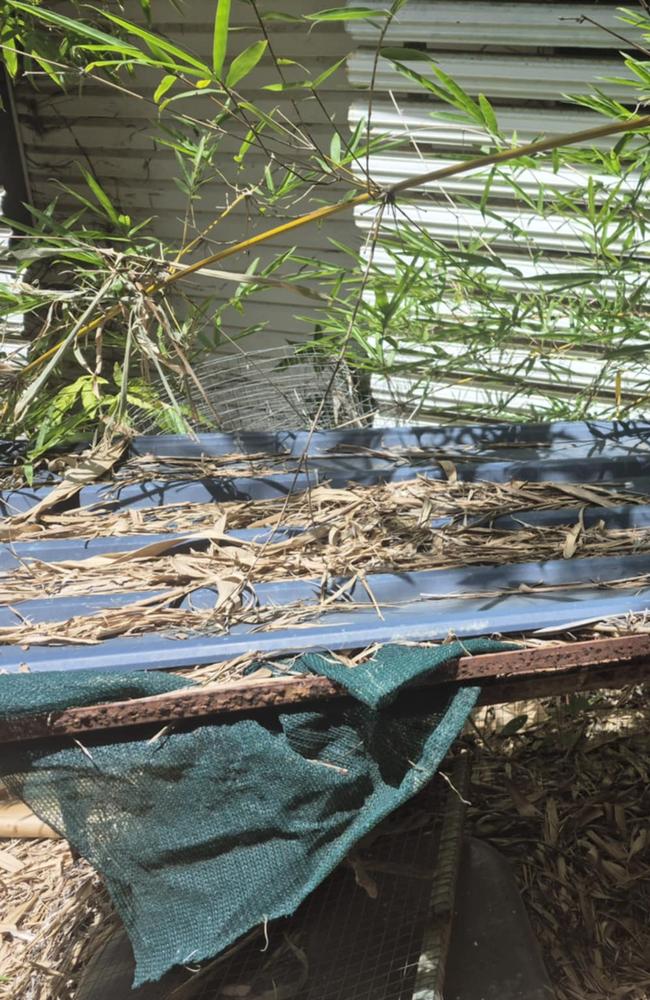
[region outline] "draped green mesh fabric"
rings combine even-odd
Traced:
[[[4,748],[0,756],[0,777],[101,872],[131,940],[136,960],[135,984],[159,978],[171,965],[210,958],[260,922],[290,914],[344,857],[356,841],[431,779],[476,701],[480,689],[467,687],[445,695],[434,687],[411,690],[403,685],[460,655],[510,648],[500,643],[478,640],[431,648],[389,646],[366,665],[350,668],[329,657],[303,656],[292,667],[322,673],[346,685],[357,700],[333,702],[316,711],[283,711],[240,721],[201,726],[151,740],[84,738],[83,749],[70,741]],[[157,673],[97,675],[85,672],[0,677],[0,717],[13,720],[26,713],[150,694],[184,685],[181,679]]]

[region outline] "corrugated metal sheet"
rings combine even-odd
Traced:
[[[176,167],[172,151],[157,141],[157,111],[149,99],[158,80],[138,72],[130,82],[135,98],[88,80],[72,83],[64,94],[42,80],[37,94],[28,86],[19,87],[16,98],[34,200],[39,207],[57,196],[61,212],[75,205],[60,183],[80,192],[85,189],[79,165],[91,166],[112,199],[137,220],[153,217],[149,230],[175,247],[181,247],[187,200],[174,182]],[[301,322],[294,317],[313,311],[311,304],[287,291],[268,289],[257,293],[254,302],[245,302],[243,312],[233,308],[227,315],[226,333],[232,336],[259,323],[265,334],[248,342],[251,348],[268,347],[313,334],[314,324]],[[295,52],[296,27],[276,20],[272,25],[273,45],[278,58],[299,58],[304,68],[284,67],[288,77],[316,76],[349,53],[351,43],[342,25],[321,25],[307,37],[301,35],[301,52]],[[165,0],[153,4],[155,27],[210,61],[215,0],[196,0],[177,9]],[[325,82],[321,92],[330,120],[314,100],[300,102],[300,118],[316,141],[329,145],[334,121],[346,132],[350,95],[344,67]],[[341,259],[328,238],[332,235],[348,243],[360,242],[351,217],[337,221],[335,230],[308,226],[298,238],[294,235],[274,241],[274,251],[279,252],[298,243],[306,254],[328,260]],[[254,206],[242,203],[211,234],[211,248],[240,239],[283,219],[287,213],[270,211],[258,220]],[[217,177],[202,189],[202,201],[194,206],[192,235],[212,223],[233,197]],[[246,82],[246,90],[263,109],[280,105],[292,121],[297,117],[289,99],[296,95],[265,94],[258,88],[277,78],[272,63],[268,60]],[[242,3],[233,6],[238,30],[232,34],[232,45],[242,49],[260,36],[251,6]],[[234,285],[197,275],[188,288],[196,301],[213,296],[218,303],[233,293]],[[249,167],[241,173],[231,164],[232,181],[243,188],[252,177],[258,183],[267,158],[254,149],[247,156]],[[244,270],[256,256],[265,261],[272,255],[262,247],[251,256],[234,261],[231,269]],[[137,0],[126,3],[127,16],[140,21],[143,15]],[[305,0],[299,7],[306,14],[324,8],[320,0]],[[295,5],[288,0],[272,4],[274,10],[295,13]],[[320,194],[336,200],[344,190],[333,185]],[[226,141],[222,148],[230,155],[238,151],[239,142]],[[214,113],[206,97],[203,111]],[[309,201],[301,201],[300,208],[307,211]],[[205,325],[209,334],[213,326],[209,318]]]
[[[135,439],[131,455],[147,462],[149,479],[124,486],[119,481],[83,487],[76,502],[93,512],[82,537],[73,517],[64,531],[54,515],[35,541],[6,541],[0,548],[0,574],[4,585],[18,567],[29,567],[31,561],[60,563],[134,550],[153,542],[170,541],[177,552],[198,551],[209,543],[209,534],[147,530],[146,512],[180,504],[214,503],[215,523],[223,502],[280,498],[321,483],[336,491],[420,477],[445,479],[451,462],[460,481],[581,483],[584,506],[501,514],[494,527],[505,532],[526,523],[538,526],[603,522],[602,532],[626,526],[647,532],[650,504],[620,505],[621,488],[650,495],[650,422],[440,427],[317,432],[311,439],[304,433],[205,435],[195,440],[170,436]],[[517,633],[650,609],[650,557],[639,534],[640,551],[619,556],[613,541],[610,556],[559,558],[547,561],[394,572],[375,572],[363,577],[312,579],[307,576],[256,582],[253,569],[246,593],[250,607],[272,612],[270,624],[243,624],[172,634],[152,628],[140,636],[120,636],[82,645],[39,637],[39,625],[98,614],[143,600],[168,599],[189,611],[211,611],[217,600],[217,589],[204,581],[178,595],[173,578],[163,588],[96,593],[89,584],[0,607],[0,628],[29,622],[37,641],[0,645],[0,668],[10,670],[175,668],[215,662],[253,651],[271,654],[309,650],[362,648],[376,642],[441,639],[451,632],[461,636]],[[228,533],[223,542],[285,540],[320,526],[317,514],[310,524],[251,528]],[[101,533],[109,512],[133,511],[140,529],[122,538]],[[1,495],[5,512],[28,509],[47,493],[44,488]],[[200,475],[201,465],[209,458],[230,456],[232,468],[215,478]],[[297,605],[314,615],[300,625],[280,624],[282,613]],[[619,501],[604,496],[602,508],[588,484],[610,487]],[[196,462],[196,475],[174,473],[174,461]],[[274,470],[255,474],[250,463],[266,455]],[[431,523],[435,532],[449,526],[449,517]]]
[[[610,77],[629,78],[619,51],[639,39],[633,28],[620,22],[616,3],[558,3],[410,0],[391,23],[383,44],[416,47],[475,97],[481,91],[493,102],[501,127],[524,141],[541,134],[577,131],[595,124],[596,116],[570,103],[570,94],[584,94],[595,86],[625,102],[636,92]],[[534,343],[538,360],[531,359],[523,381],[525,330],[514,328],[512,345],[483,351],[480,365],[463,366],[466,344],[453,343],[433,318],[430,335],[439,352],[439,361],[458,358],[458,365],[437,376],[433,349],[404,343],[390,356],[394,364],[421,357],[418,374],[373,379],[373,395],[381,413],[398,421],[447,417],[462,406],[467,413],[499,412],[522,420],[569,405],[591,383],[595,388],[588,402],[590,415],[611,416],[616,410],[615,380],[619,378],[628,412],[643,414],[650,367],[643,363],[642,344],[632,364],[607,362],[592,331],[585,329],[585,350],[567,352],[567,343],[551,341],[566,334],[568,321],[559,308],[544,341]],[[487,172],[460,176],[413,193],[397,219],[386,213],[386,228],[395,230],[408,216],[430,236],[453,248],[472,241],[494,251],[526,278],[591,267],[589,236],[582,221],[563,216],[556,205],[536,214],[522,209],[511,186],[495,177],[487,213],[479,203]],[[387,60],[378,59],[372,130],[392,133],[397,147],[372,159],[373,178],[385,182],[396,181],[485,149],[491,138],[479,128],[450,122],[449,108],[428,99]],[[516,178],[524,194],[542,197],[548,207],[557,194],[577,192],[587,181],[580,169],[555,171],[541,162],[538,168],[521,170]],[[381,21],[350,21],[348,28],[358,47],[348,62],[351,83],[367,88],[372,75]],[[470,323],[481,318],[480,306],[456,300],[439,304],[440,321],[465,316]],[[524,290],[527,282],[503,272],[496,286],[506,290]],[[367,98],[362,96],[351,104],[350,121],[355,125],[366,114]],[[356,212],[356,221],[364,233],[369,230],[376,210],[370,208]],[[638,229],[635,257],[649,253],[643,227]],[[405,64],[418,73],[434,78],[430,63],[419,61]],[[381,250],[374,261],[388,272],[394,265]],[[379,0],[369,4],[382,10]]]
[[[388,39],[391,43],[409,43],[425,41],[427,45],[464,49],[471,45],[483,45],[530,47],[532,42],[559,48],[600,49],[612,46],[612,38],[607,36],[606,30],[616,31],[630,38],[639,37],[630,26],[623,26],[617,18],[615,4],[587,2],[497,2],[486,3],[481,0],[411,0],[397,14],[390,28]],[[377,22],[360,20],[353,27],[354,36],[364,45],[376,43],[381,30]],[[381,12],[386,11],[386,5],[379,0],[369,0],[363,7]]]
[[[25,353],[26,343],[22,337],[23,325],[21,317],[17,315],[11,315],[0,318],[0,362],[13,367],[19,364]],[[7,259],[3,261],[1,255],[0,258],[0,286],[11,286],[15,279],[15,270]],[[0,225],[0,254],[8,250],[11,233],[9,229]],[[0,209],[1,211],[4,193],[0,187]],[[2,384],[2,374],[0,370],[0,388]]]
[[[446,52],[436,52],[435,62],[464,89],[473,94],[485,91],[491,99],[512,100],[514,95],[521,100],[570,102],[569,95],[588,92],[589,82],[594,82],[610,96],[620,100],[629,99],[629,90],[624,83],[610,82],[611,77],[633,78],[632,74],[615,58],[574,60],[559,56],[537,56],[525,54],[470,54]],[[382,90],[393,90],[398,94],[412,92],[412,84],[387,59],[379,58],[375,85]],[[375,60],[374,53],[361,50],[349,57],[348,66],[350,81],[354,86],[368,86]],[[404,60],[404,66],[435,82],[435,75],[425,62]]]

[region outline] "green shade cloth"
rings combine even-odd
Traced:
[[[193,685],[192,681],[177,675],[158,672],[135,672],[113,673],[91,670],[78,670],[73,672],[59,671],[4,675],[0,675],[0,720],[17,720],[22,716],[63,710],[71,706],[87,706],[120,699],[124,700],[158,694]]]
[[[312,653],[303,655],[300,660],[300,668],[326,677],[342,685],[356,698],[372,708],[380,708],[392,700],[413,681],[433,671],[441,663],[465,654],[465,648],[470,653],[472,646],[454,642],[453,646],[422,647],[390,644],[379,648],[369,660],[358,666],[351,668],[335,657]]]
[[[365,834],[430,780],[475,703],[479,688],[401,690],[405,683],[461,655],[512,648],[501,643],[477,640],[423,651],[415,647],[391,646],[365,665],[349,668],[341,663],[336,677],[360,700],[336,701],[317,711],[277,711],[254,719],[209,725],[148,740],[84,739],[84,749],[64,742],[4,748],[0,757],[0,775],[12,790],[100,871],[131,940],[136,961],[135,985],[158,978],[172,965],[212,958],[253,926],[291,913]],[[118,675],[81,672],[0,678],[0,715],[12,719],[31,711],[146,695],[183,686],[183,680],[156,673]],[[337,665],[331,657],[304,656],[291,667],[331,675]]]

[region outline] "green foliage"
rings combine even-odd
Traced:
[[[398,0],[385,10],[358,6],[328,8],[312,14],[260,13],[259,37],[241,51],[231,0],[215,0],[213,31],[205,58],[157,30],[150,4],[142,0],[143,19],[128,19],[120,6],[69,4],[66,15],[44,3],[7,0],[0,26],[0,51],[12,79],[29,70],[63,88],[86,78],[143,99],[133,82],[141,72],[148,82],[156,149],[173,152],[174,183],[184,200],[182,246],[151,237],[151,223],[116,202],[110,184],[81,161],[79,185],[61,185],[61,197],[46,208],[32,208],[32,226],[18,226],[24,238],[12,255],[21,272],[17,288],[0,288],[0,317],[25,312],[36,332],[29,355],[33,366],[18,380],[2,413],[2,434],[14,431],[32,438],[32,461],[53,447],[88,437],[104,422],[148,419],[164,430],[182,431],[196,421],[182,390],[197,356],[232,340],[228,319],[268,287],[292,291],[307,334],[318,328],[318,349],[346,356],[365,375],[409,378],[423,399],[439,385],[494,387],[493,404],[463,405],[461,417],[535,417],[517,401],[534,381],[551,417],[583,418],[610,399],[610,416],[623,416],[639,402],[638,394],[621,397],[621,368],[640,377],[648,367],[646,267],[638,252],[647,242],[647,188],[649,160],[648,135],[624,136],[610,148],[559,149],[541,163],[532,157],[485,170],[454,195],[432,188],[430,204],[473,213],[471,236],[439,242],[430,236],[406,194],[381,206],[382,227],[365,253],[335,243],[344,264],[314,259],[297,247],[235,265],[239,271],[213,273],[231,284],[197,303],[190,285],[179,285],[174,296],[152,291],[184,262],[220,240],[219,220],[242,202],[259,229],[333,200],[332,185],[357,193],[374,154],[403,143],[403,136],[377,135],[361,120],[352,131],[332,122],[322,95],[345,61],[339,60],[312,77],[296,59],[277,58],[273,50],[273,24],[289,23],[300,52],[300,36],[346,21],[369,20],[380,30],[404,3]],[[382,45],[380,52],[424,96],[448,107],[447,116],[481,134],[481,151],[507,149],[516,140],[501,129],[497,111],[483,94],[470,95],[423,50]],[[549,273],[543,225],[563,215],[572,241]],[[605,117],[626,119],[632,109],[595,89],[575,101]],[[650,74],[644,59],[628,56],[630,104],[647,96]],[[305,101],[320,102],[325,128],[316,140],[301,120]],[[227,204],[217,210],[208,202],[216,181],[228,192]],[[650,35],[648,19],[634,11],[622,16]],[[96,332],[83,333],[88,316],[109,315]],[[517,249],[513,260],[498,251],[506,236]],[[592,374],[576,381],[576,358]],[[256,167],[250,151],[264,152],[263,167]],[[255,324],[236,335],[242,337],[265,328]],[[571,170],[571,185],[558,177]]]
[[[480,94],[475,101],[422,50],[403,48],[382,48],[381,55],[393,62],[402,75],[411,80],[424,90],[430,93],[439,100],[457,109],[465,118],[492,134],[499,135],[496,117],[493,109],[485,96]],[[427,63],[429,76],[419,73],[405,62],[420,61]]]
[[[217,0],[213,41],[213,71],[216,78],[221,77],[227,49],[228,35],[231,6],[231,0]]]
[[[250,74],[260,61],[266,50],[268,44],[264,39],[251,44],[245,51],[233,59],[232,63],[228,70],[226,77],[226,87],[233,88]]]

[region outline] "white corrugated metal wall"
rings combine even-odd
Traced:
[[[15,217],[20,213],[22,204],[30,199],[24,180],[22,153],[16,134],[16,120],[11,91],[8,86],[2,65],[0,65],[0,217]],[[3,309],[0,318],[0,396],[5,373],[21,364],[26,356],[27,344],[24,338],[23,316],[12,313],[5,313],[5,301],[3,297]],[[9,288],[12,293],[17,279],[15,263],[8,253],[12,234],[11,230],[0,218],[0,291]]]
[[[603,121],[596,115],[571,103],[568,95],[585,94],[594,86],[623,102],[637,101],[638,92],[608,77],[632,78],[620,55],[625,38],[640,38],[617,18],[618,4],[609,2],[496,2],[477,0],[410,0],[390,25],[383,44],[421,49],[473,97],[483,92],[493,104],[501,127],[525,142],[535,136],[581,130]],[[556,316],[557,344],[528,369],[526,385],[515,388],[510,380],[499,381],[499,373],[515,372],[528,359],[514,328],[512,345],[486,355],[486,376],[463,367],[464,343],[445,343],[445,352],[455,369],[455,377],[436,378],[432,350],[403,343],[393,356],[396,363],[423,360],[414,377],[374,378],[373,391],[380,408],[395,419],[426,420],[450,415],[458,405],[510,416],[543,417],[559,402],[569,404],[596,381],[601,385],[589,403],[589,414],[614,416],[618,403],[639,400],[630,412],[642,412],[650,383],[650,366],[605,366],[594,343],[587,352],[569,354],[561,342],[564,319]],[[522,209],[509,185],[495,180],[490,189],[490,215],[480,207],[480,196],[488,171],[447,179],[443,188],[432,185],[409,198],[408,216],[432,236],[452,248],[477,237],[526,276],[590,267],[585,226],[556,212],[537,215]],[[376,67],[376,89],[383,93],[373,101],[373,131],[389,132],[402,141],[388,153],[370,157],[371,175],[379,183],[390,183],[483,151],[489,137],[478,129],[449,122],[449,106],[438,105],[382,57]],[[359,87],[369,87],[380,28],[371,21],[349,21],[349,31],[357,47],[348,60],[350,82]],[[520,170],[517,179],[525,193],[534,195],[543,183],[549,195],[575,192],[585,186],[585,174],[574,168],[555,171],[541,162],[539,168]],[[472,303],[440,302],[440,320],[472,314]],[[358,96],[350,105],[351,125],[367,114],[367,97]],[[357,225],[367,231],[377,209],[357,210]],[[425,61],[405,63],[420,74],[433,76]],[[650,254],[641,231],[636,253]],[[376,261],[390,270],[390,258],[379,251]],[[368,6],[386,9],[381,0],[369,0]],[[500,285],[506,288],[514,279],[506,274]],[[604,176],[601,181],[606,188],[613,180]]]
[[[149,99],[157,82],[140,72],[128,83],[136,98],[90,80],[69,83],[67,95],[41,79],[38,92],[25,85],[18,88],[16,98],[34,201],[41,206],[57,196],[61,212],[76,207],[60,183],[80,191],[85,189],[78,164],[91,168],[114,201],[136,221],[152,217],[150,231],[176,248],[182,245],[186,199],[173,180],[177,170],[172,151],[157,141],[156,110]],[[233,337],[247,327],[260,325],[263,331],[245,344],[259,349],[309,335],[314,329],[294,317],[310,311],[308,302],[286,290],[266,289],[244,304],[244,311],[228,310],[225,329]],[[308,36],[291,24],[276,19],[269,25],[277,58],[300,60],[305,69],[288,66],[283,69],[288,79],[314,78],[350,53],[351,42],[341,24],[320,25]],[[152,5],[153,29],[172,38],[209,62],[216,0],[192,0],[179,10],[168,0],[154,0]],[[315,100],[299,101],[300,116],[311,136],[329,148],[333,122],[347,132],[350,95],[344,65],[324,83],[320,91],[329,119]],[[358,240],[351,215],[323,228],[307,227],[299,234],[275,240],[273,247],[276,253],[298,244],[306,256],[332,260],[339,256],[330,243],[330,236],[348,243]],[[216,249],[281,221],[284,214],[271,211],[259,219],[253,201],[240,203],[212,233],[202,249]],[[201,200],[195,207],[190,237],[211,223],[234,197],[218,178],[203,187]],[[268,59],[247,79],[245,89],[262,109],[280,105],[293,121],[297,118],[288,96],[265,93],[258,88],[278,79]],[[252,10],[247,3],[236,2],[233,6],[232,50],[243,49],[261,36]],[[242,189],[249,179],[259,180],[265,166],[264,154],[254,149],[247,154],[247,168],[238,174],[229,159],[218,164]],[[186,288],[199,301],[203,295],[232,296],[234,286],[201,277]],[[316,194],[321,201],[302,199],[297,212],[343,195],[343,189],[334,185]],[[240,257],[226,263],[230,270],[243,271],[256,255],[267,261],[271,253],[261,248],[247,258]],[[293,0],[261,1],[262,9],[295,13]],[[322,0],[301,0],[300,11],[304,15],[324,8]],[[201,104],[191,103],[196,116],[215,114],[207,98]],[[140,6],[133,0],[127,6],[127,16],[142,21]],[[240,143],[224,141],[223,150],[236,153]],[[296,52],[296,38],[300,38],[300,48],[309,50]]]
[[[566,93],[587,92],[594,83],[616,96],[629,98],[625,86],[603,82],[605,77],[625,75],[619,53],[622,42],[602,29],[622,30],[616,19],[616,2],[492,2],[485,0],[410,0],[389,29],[385,44],[414,45],[425,50],[471,94],[484,93],[494,102],[501,126],[521,137],[589,127],[598,118],[568,102]],[[86,80],[62,94],[41,80],[38,93],[22,86],[17,96],[23,142],[35,201],[41,205],[58,196],[61,210],[72,206],[60,183],[83,189],[78,163],[89,164],[117,204],[136,219],[152,216],[152,232],[175,245],[181,245],[185,199],[174,183],[173,153],[155,141],[155,113],[147,100],[152,84],[141,76],[132,81],[137,99]],[[477,202],[481,179],[466,175],[446,182],[444,192],[425,191],[409,211],[426,230],[451,244],[480,233],[526,273],[538,268],[530,263],[530,239],[548,251],[547,270],[561,267],[564,253],[583,254],[583,242],[574,225],[559,217],[527,217],[509,197],[507,186],[494,185],[501,219],[523,226],[529,244],[519,243],[502,221],[486,219]],[[389,182],[475,152],[486,140],[478,131],[452,123],[444,114],[448,109],[427,100],[385,60],[379,60],[372,118],[373,133],[389,131],[402,140],[391,152],[371,157],[371,174],[378,182]],[[341,71],[328,79],[320,92],[331,121],[314,100],[300,103],[300,115],[317,142],[329,143],[333,121],[342,129],[367,116],[368,98],[362,91],[370,81],[378,29],[366,20],[348,22],[348,35],[341,24],[320,25],[308,38],[279,19],[271,24],[274,47],[279,58],[299,59],[312,77],[347,55],[347,76]],[[446,415],[457,403],[491,404],[508,398],[507,415],[543,412],[548,368],[532,373],[530,391],[512,399],[511,389],[475,384],[460,371],[457,383],[437,382],[430,372],[416,385],[396,379],[391,390],[379,379],[374,387],[382,404],[400,403],[401,415]],[[305,304],[279,288],[257,293],[241,312],[229,310],[225,327],[231,337],[246,328],[259,326],[261,331],[247,346],[269,346],[309,333],[309,326],[294,318],[306,311]],[[195,0],[180,12],[165,0],[153,4],[154,26],[202,55],[208,56],[215,0]],[[355,220],[340,216],[323,227],[302,229],[299,240],[304,255],[341,261],[330,239],[359,247],[372,217],[372,210],[359,211]],[[243,202],[211,235],[213,247],[241,238],[261,227],[253,206]],[[558,360],[557,377],[568,395],[598,372],[598,356]],[[199,231],[225,207],[232,195],[217,179],[205,188],[194,222]],[[533,192],[540,178],[554,190],[571,190],[583,179],[570,171],[555,174],[542,168],[522,173],[522,186]],[[236,3],[237,45],[243,47],[259,36],[249,4]],[[233,288],[201,277],[190,289],[193,296],[230,294]],[[269,81],[272,68],[262,66],[247,82],[252,91]],[[594,401],[591,413],[612,411],[611,392]],[[263,165],[263,153],[251,153],[249,176],[258,176]],[[624,390],[643,391],[645,375],[636,373],[634,387],[623,379]],[[302,14],[322,9],[322,0],[300,3]],[[282,0],[267,8],[295,13],[294,3]],[[509,358],[503,354],[494,362],[507,367],[516,357],[516,343]],[[335,199],[341,192],[335,185],[317,198]],[[274,245],[277,251],[298,241],[292,237]],[[257,95],[260,102],[277,103],[277,96]],[[598,21],[602,28],[577,20],[584,15]],[[363,1],[385,11],[382,0]],[[268,215],[261,221],[264,228],[276,219]],[[243,271],[246,260],[229,265]],[[296,117],[287,100],[287,114]]]
[[[26,348],[26,342],[22,339],[23,327],[22,321],[20,316],[13,314],[0,319],[0,383],[2,373],[1,369],[5,364],[13,367],[19,364],[24,356]],[[15,269],[7,262],[0,261],[0,285],[10,286],[15,280]],[[0,254],[8,248],[11,235],[11,231],[0,223]],[[4,195],[2,188],[0,188],[0,211],[2,207]]]

